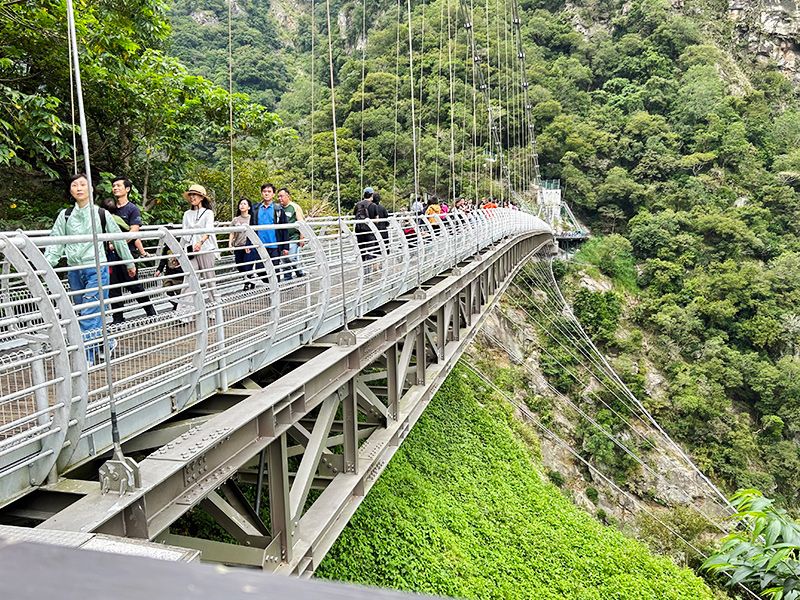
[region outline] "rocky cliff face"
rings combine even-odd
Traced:
[[[779,69],[796,83],[800,84],[800,5],[794,0],[729,0],[729,14],[734,23],[739,38],[746,44],[747,52],[758,61],[773,62],[778,65]]]
[[[541,460],[544,467],[559,474],[564,480],[562,488],[576,504],[591,514],[604,513],[634,532],[642,512],[665,513],[673,508],[693,505],[711,515],[717,514],[706,485],[689,467],[673,447],[662,440],[655,429],[631,419],[631,425],[642,439],[650,439],[655,449],[647,453],[648,469],[641,468],[629,477],[623,487],[636,498],[635,502],[608,484],[600,474],[608,470],[589,458],[590,466],[587,470],[564,446],[545,436],[540,437]],[[577,430],[581,417],[563,401],[557,401],[541,370],[536,329],[518,326],[527,321],[526,315],[516,307],[504,303],[500,310],[493,312],[486,321],[476,343],[467,352],[468,360],[475,361],[477,355],[488,356],[497,367],[511,367],[526,375],[528,391],[516,399],[526,402],[525,396],[540,396],[552,398],[552,407],[548,413],[551,425],[562,437],[579,450],[584,450],[578,441]],[[595,281],[586,277],[580,284],[595,289],[604,289],[605,282]],[[633,443],[634,430],[618,434],[623,443]],[[652,390],[658,395],[664,390]]]

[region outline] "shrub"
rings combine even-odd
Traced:
[[[555,485],[559,487],[563,487],[565,480],[564,476],[560,473],[551,469],[547,469],[546,473],[549,480]]]

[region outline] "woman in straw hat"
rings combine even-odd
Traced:
[[[193,184],[182,194],[189,203],[190,207],[183,215],[182,226],[184,230],[198,230],[198,233],[182,235],[181,243],[189,256],[193,267],[198,273],[201,280],[205,280],[205,287],[212,302],[218,301],[215,283],[214,263],[218,246],[215,234],[205,231],[214,227],[214,215],[211,202],[204,187],[197,184]],[[209,315],[213,317],[213,312]]]

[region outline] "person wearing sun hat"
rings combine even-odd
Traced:
[[[216,236],[212,233],[201,231],[213,228],[214,224],[214,215],[211,202],[205,188],[198,184],[192,184],[182,195],[189,202],[190,208],[183,214],[182,229],[186,232],[181,238],[181,245],[187,253],[193,267],[198,273],[200,279],[205,281],[208,299],[215,303],[218,299],[214,279],[214,263],[218,247]],[[201,230],[192,234],[191,230]]]

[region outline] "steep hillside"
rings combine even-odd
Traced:
[[[536,438],[516,420],[509,406],[486,389],[479,379],[460,367],[451,375],[340,537],[316,574],[321,577],[465,598],[571,599],[576,600],[710,599],[714,597],[700,580],[667,559],[654,557],[644,546],[603,525],[573,506],[554,486],[541,480]]]

